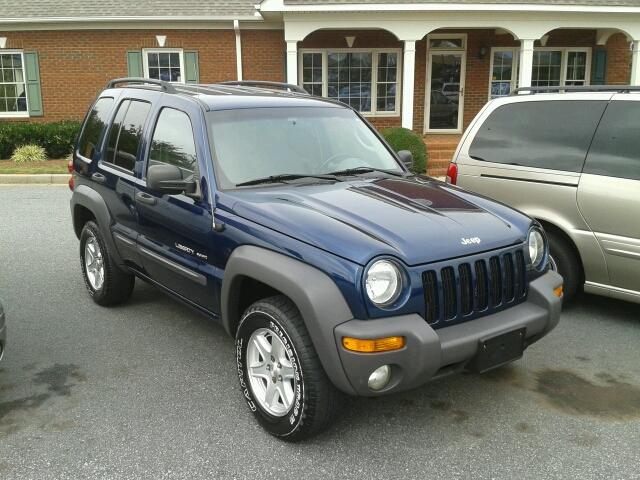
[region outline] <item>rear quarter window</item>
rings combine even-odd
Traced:
[[[494,110],[484,122],[476,134],[469,149],[470,158],[491,162],[574,172],[581,172],[588,149],[599,121],[606,107],[607,101],[584,101],[562,100],[560,101],[536,101],[516,103],[504,105]]]
[[[78,151],[79,155],[90,161],[93,160],[93,156],[95,152],[97,143],[104,128],[115,100],[110,97],[104,97],[97,100],[87,116],[80,136],[78,142]]]
[[[636,180],[640,180],[640,102],[634,101],[613,101],[607,108],[596,133],[584,167],[584,173]]]

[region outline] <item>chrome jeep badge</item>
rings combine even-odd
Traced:
[[[460,239],[463,240],[460,242],[464,245],[473,244],[480,244],[481,242],[480,238],[476,237],[471,237],[473,238],[464,238]]]

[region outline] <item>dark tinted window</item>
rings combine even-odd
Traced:
[[[114,120],[109,137],[109,143],[106,161],[114,164],[126,170],[133,171],[135,164],[137,153],[145,122],[151,106],[151,104],[144,102],[131,100],[122,102]]]
[[[501,163],[575,172],[580,172],[596,127],[606,106],[606,101],[532,101],[505,105],[498,108],[488,117],[476,135],[469,150],[469,155],[479,160]]]
[[[113,104],[113,98],[107,97],[98,99],[88,116],[83,129],[79,141],[79,154],[87,159],[92,160],[95,149],[101,133],[104,127]]]
[[[607,108],[595,136],[585,164],[584,173],[640,180],[640,102],[624,101],[613,101]]]
[[[149,158],[150,158],[149,166],[155,163],[162,163],[174,165],[178,167],[185,173],[193,173],[196,161],[196,151],[191,122],[187,114],[177,110],[169,108],[164,108],[161,112],[156,125],[153,136]]]

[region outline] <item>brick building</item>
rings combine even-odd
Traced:
[[[430,150],[430,171],[437,174],[438,163],[445,165],[465,128],[489,98],[505,95],[519,86],[611,84],[639,84],[640,6],[636,0],[489,0],[265,0],[256,3],[245,0],[151,0],[102,2],[97,0],[4,0],[0,5],[0,121],[50,121],[81,118],[96,95],[110,79],[128,76],[145,76],[177,82],[206,83],[240,79],[284,81],[301,85],[311,93],[343,100],[362,112],[378,128],[402,125],[424,135]]]

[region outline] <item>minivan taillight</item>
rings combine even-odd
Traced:
[[[446,177],[446,182],[451,184],[456,185],[457,181],[458,168],[457,165],[458,164],[451,162],[447,170]]]
[[[68,182],[68,185],[71,191],[74,191],[74,177],[73,179],[74,169],[73,160],[68,161],[68,170],[71,175],[71,177]]]

